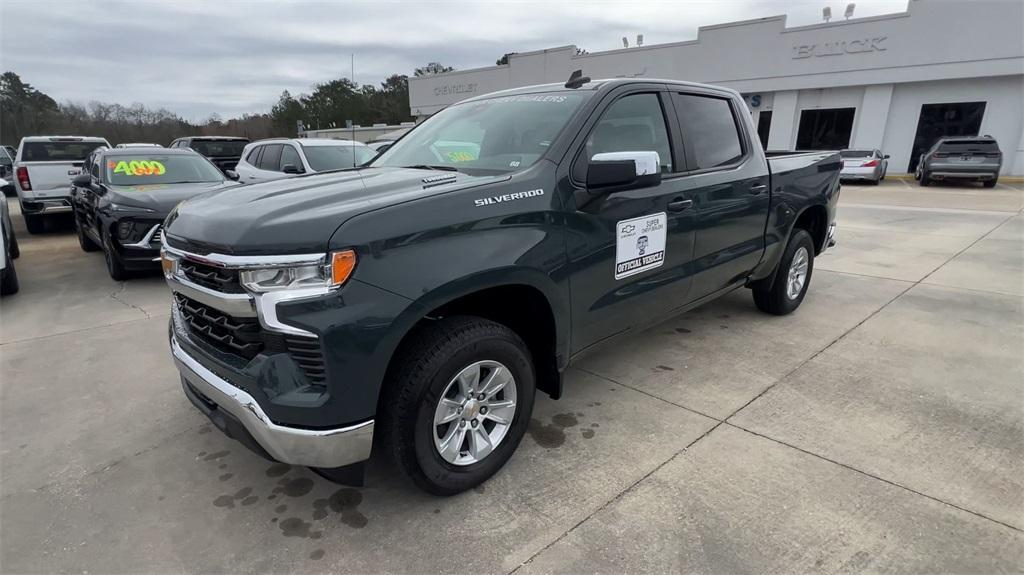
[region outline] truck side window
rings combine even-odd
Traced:
[[[688,154],[691,153],[697,169],[705,169],[729,165],[739,161],[744,155],[738,127],[728,100],[714,97],[688,94],[675,94],[675,106]]]
[[[672,155],[663,111],[657,93],[631,94],[621,98],[610,105],[592,131],[585,145],[585,159],[588,160],[598,153],[632,151],[655,151],[659,153],[662,173],[669,173],[673,171]]]

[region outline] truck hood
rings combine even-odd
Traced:
[[[210,182],[187,184],[162,184],[127,186],[108,186],[107,198],[114,203],[127,206],[150,209],[163,214],[169,213],[176,205],[185,200],[196,196],[205,193],[238,186],[237,182]]]
[[[242,255],[282,255],[325,252],[331,237],[342,224],[353,216],[383,207],[507,179],[510,176],[472,176],[461,173],[418,169],[369,167],[360,169],[308,175],[241,186],[215,194],[196,198],[181,204],[168,220],[164,233],[170,244],[192,252]],[[451,178],[441,181],[427,181],[439,176]]]

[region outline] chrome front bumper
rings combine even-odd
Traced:
[[[273,423],[254,398],[244,391],[232,385],[199,363],[180,346],[176,338],[171,337],[172,353],[176,366],[187,382],[207,399],[239,420],[256,442],[274,459],[287,464],[323,468],[337,468],[369,459],[373,441],[374,421],[370,421],[348,427],[323,430],[310,430],[283,426]]]

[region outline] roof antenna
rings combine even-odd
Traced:
[[[564,84],[565,88],[576,89],[591,81],[591,78],[582,75],[582,70],[579,69],[571,73],[569,80]]]

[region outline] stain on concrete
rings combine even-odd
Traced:
[[[222,470],[227,469],[228,465],[224,463],[221,464],[217,467]]]
[[[328,498],[328,505],[333,512],[341,514],[341,521],[348,526],[359,529],[364,527],[368,524],[368,520],[357,508],[363,499],[361,492],[356,489],[347,487],[339,489]]]
[[[234,474],[230,473],[227,473],[220,475],[218,479],[223,482],[228,480],[232,478]]]
[[[585,416],[585,413],[581,412],[576,412],[575,414],[576,416],[581,418]]]
[[[545,424],[536,419],[532,419],[527,430],[531,437],[538,446],[549,449],[557,448],[564,444],[565,440],[565,434],[559,426]]]
[[[439,508],[435,508],[433,511],[434,514],[439,514],[441,510]]]
[[[297,517],[290,517],[280,522],[279,525],[285,537],[297,537],[306,538],[310,537],[310,528],[312,527],[312,523],[308,523]]]
[[[588,439],[593,438],[595,435],[595,431],[592,429],[582,429],[581,432],[583,438]]]
[[[236,499],[242,499],[249,496],[252,492],[252,487],[247,487],[240,489],[232,496]]]
[[[692,333],[690,329],[679,327],[674,330],[678,333],[685,334],[687,334]]]
[[[271,495],[267,496],[268,501],[269,500],[273,500],[276,499],[277,495],[272,493]]]
[[[225,457],[230,454],[230,450],[224,450],[217,452],[208,454],[204,458],[205,461],[212,461],[221,459]]]
[[[162,495],[158,497],[158,501],[163,501],[165,500],[165,496]]]
[[[197,456],[198,457],[200,458],[206,455],[207,453],[206,451],[202,451],[198,453]]]
[[[257,502],[259,498],[257,497],[259,496],[251,496],[244,498],[241,503],[244,506],[248,506],[253,504]]]
[[[484,483],[473,488],[473,491],[477,493],[482,494],[486,493],[486,485],[485,487]]]
[[[217,507],[228,508],[234,508],[234,498],[229,495],[220,495],[213,501],[213,505]]]
[[[319,560],[323,558],[326,552],[322,549],[317,549],[310,553],[309,558],[312,560]]]
[[[572,413],[563,413],[561,414],[555,414],[552,418],[552,423],[561,428],[566,428],[578,425],[578,420]]]
[[[300,497],[306,495],[313,489],[314,483],[312,479],[305,477],[300,477],[288,481],[283,484],[283,493],[290,497]]]
[[[674,371],[674,368],[667,366],[663,365],[660,365],[656,366],[657,369],[663,371]]]
[[[285,474],[291,470],[291,466],[287,464],[281,463],[276,463],[267,469],[265,473],[267,477],[279,477]]]
[[[203,426],[205,427],[201,427],[198,431],[198,434],[202,435],[203,434],[207,434],[211,432],[212,428],[208,426]]]
[[[276,523],[277,522],[279,518],[277,517],[273,517],[271,520],[272,523]]]
[[[288,510],[287,509],[287,505],[282,504],[275,507],[274,511],[277,513],[283,513]]]
[[[592,423],[589,425],[593,428],[597,428],[600,427],[600,424],[595,422],[593,423]]]

